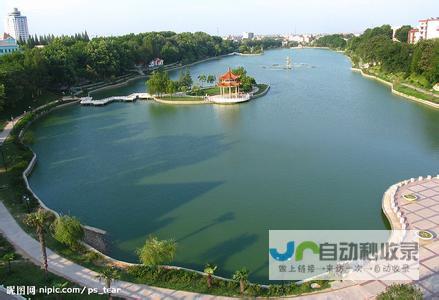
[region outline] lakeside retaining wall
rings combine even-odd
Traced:
[[[84,246],[90,249],[97,249],[101,253],[108,253],[109,249],[109,244],[107,235],[106,231],[91,226],[83,225],[84,233]],[[32,189],[29,184],[28,177],[32,172],[37,162],[37,156],[30,147],[27,148],[32,152],[33,156],[30,162],[27,167],[24,171],[22,175],[25,185],[27,189],[38,202],[41,207],[46,210],[52,212],[58,219],[60,216],[60,214],[54,210],[46,206],[44,202],[36,195]],[[27,123],[20,132],[19,135],[20,142],[22,142],[23,135],[32,123],[42,117],[47,115],[53,111],[57,110],[76,104],[79,100],[74,101],[56,106],[42,113],[38,114],[38,110],[40,110],[56,102],[61,102],[58,100],[40,107],[34,110],[34,113],[36,113],[35,119]]]
[[[266,95],[271,87],[270,85],[267,85],[266,89],[262,92],[261,93],[256,95],[252,95],[251,99],[255,99]]]
[[[378,77],[373,75],[367,74],[361,69],[352,67],[351,69],[352,71],[360,73],[364,77],[378,81],[390,87],[391,89],[392,94],[420,103],[434,108],[439,109],[439,103],[434,103],[430,101],[415,97],[398,91],[394,89],[394,84]]]
[[[389,187],[385,192],[383,196],[382,203],[382,209],[388,220],[391,226],[392,230],[400,229],[404,230],[408,229],[409,224],[398,205],[397,197],[396,196],[400,188],[408,184],[418,181],[429,180],[433,178],[431,175],[424,177],[420,176],[417,178],[411,178],[407,180],[401,181]],[[439,174],[435,177],[439,179]]]

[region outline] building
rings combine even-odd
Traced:
[[[17,8],[14,8],[12,12],[8,14],[8,15],[5,20],[5,32],[18,41],[27,41],[29,38],[29,33],[28,29],[27,18],[26,16],[22,16],[20,10],[19,12]]]
[[[164,62],[164,60],[159,58],[156,58],[150,62],[148,66],[150,68],[157,68],[161,66],[163,66]]]
[[[18,46],[17,41],[12,37],[6,33],[4,33],[3,39],[0,39],[0,56],[11,53],[17,51],[19,47]]]
[[[234,104],[249,101],[251,97],[248,93],[245,94],[240,92],[240,76],[232,72],[230,67],[227,72],[219,77],[219,80],[217,86],[219,87],[220,93],[219,95],[208,96],[207,98],[209,102],[220,104]]]
[[[254,37],[254,33],[252,32],[243,32],[243,37],[241,38],[245,39],[249,39],[252,40]]]
[[[418,27],[413,29],[409,31],[408,36],[408,42],[414,44],[421,40],[425,40],[439,38],[439,17],[435,18],[433,18],[421,20],[419,20],[419,24]]]

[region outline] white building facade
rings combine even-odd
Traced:
[[[16,40],[23,41],[27,41],[29,38],[29,33],[28,29],[27,18],[26,16],[22,16],[20,10],[19,12],[17,8],[14,8],[12,12],[8,14],[8,15],[5,20],[5,32],[15,39]]]
[[[419,23],[418,28],[413,29],[409,31],[408,36],[408,42],[414,44],[421,40],[425,40],[439,38],[439,18],[431,18],[429,19],[419,20]]]
[[[243,32],[243,37],[241,38],[246,39],[250,39],[250,40],[254,38],[254,33],[252,32]]]

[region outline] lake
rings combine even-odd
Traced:
[[[350,62],[343,54],[319,49],[269,50],[262,56],[233,56],[196,65],[190,68],[194,80],[201,74],[222,74],[230,67],[244,66],[258,82],[271,84],[271,88],[267,95],[244,104],[223,106],[213,105],[174,106],[145,101],[133,103],[114,103],[104,107],[88,107],[74,106],[54,112],[31,126],[36,142],[32,147],[38,156],[38,163],[30,178],[31,187],[49,207],[59,212],[76,216],[85,224],[104,229],[110,234],[113,244],[112,257],[136,263],[135,249],[141,246],[150,233],[164,239],[174,238],[179,244],[174,264],[202,270],[207,262],[219,265],[219,274],[227,276],[244,266],[248,268],[254,281],[268,282],[268,229],[385,229],[388,225],[381,211],[382,195],[389,185],[404,179],[439,173],[439,111],[392,95],[389,88],[350,70]],[[144,80],[138,80],[124,87],[95,94],[95,98],[146,91]],[[284,65],[287,56],[292,56],[294,70],[285,70],[275,65]],[[173,71],[171,77],[176,78],[178,71]]]

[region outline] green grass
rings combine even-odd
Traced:
[[[202,96],[209,95],[207,96],[217,95],[221,92],[220,91],[219,87],[215,86],[211,87],[209,87],[201,88],[190,92],[187,94],[194,96]]]
[[[362,70],[367,74],[373,75],[388,82],[393,83],[393,88],[397,91],[417,98],[435,103],[439,103],[439,98],[433,96],[428,94],[423,93],[406,86],[402,85],[401,82],[406,82],[416,86],[424,90],[426,82],[424,78],[419,76],[412,76],[406,79],[404,79],[403,73],[392,74],[381,71],[379,67],[372,67],[366,70]]]
[[[162,100],[171,101],[188,101],[186,102],[195,101],[201,101],[205,99],[202,97],[185,97],[177,96],[173,97],[167,96],[163,96],[165,97],[159,97],[158,99]]]
[[[65,279],[49,272],[46,278],[43,270],[39,267],[21,257],[20,255],[16,254],[15,260],[11,264],[11,272],[8,272],[8,268],[6,264],[0,264],[0,283],[6,287],[9,286],[35,286],[36,288],[51,287],[66,283],[66,287],[80,287],[73,283],[69,282]],[[78,294],[63,294],[61,299],[76,299],[80,298],[93,299],[107,299],[107,296],[94,294],[95,295],[83,295],[79,296]],[[2,236],[0,234],[0,256],[2,256],[6,253],[14,252],[12,245]],[[38,295],[32,296],[32,299],[59,299],[61,295],[36,294]]]
[[[417,98],[435,103],[439,103],[439,98],[435,97],[431,95],[425,94],[421,92],[417,91],[405,86],[399,84],[395,84],[394,87],[395,90],[410,96],[413,96]]]
[[[206,277],[196,273],[173,269],[160,271],[144,266],[130,267],[127,271],[122,274],[122,279],[126,281],[161,287],[207,294],[226,296],[240,296],[239,283],[234,281],[226,281],[213,278],[213,284],[211,289],[207,288]],[[272,285],[269,289],[263,288],[257,284],[252,284],[248,285],[243,296],[271,296],[294,295],[298,295],[318,290],[324,289],[329,287],[329,281],[313,281],[298,285],[293,282],[282,285]],[[321,287],[318,289],[311,289],[311,283],[317,282]]]

